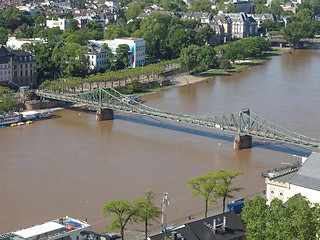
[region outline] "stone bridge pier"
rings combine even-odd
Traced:
[[[245,149],[253,147],[252,146],[252,137],[248,135],[242,135],[244,136],[239,135],[235,137],[234,142],[234,149],[237,150]]]
[[[96,120],[99,121],[108,120],[112,120],[114,117],[114,111],[112,110],[113,109],[99,108],[96,113]]]

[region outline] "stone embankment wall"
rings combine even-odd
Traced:
[[[67,103],[63,101],[46,101],[42,102],[36,101],[38,102],[28,102],[24,104],[24,109],[29,110],[41,109],[52,108],[56,107],[63,106]]]

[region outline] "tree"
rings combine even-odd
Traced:
[[[0,27],[0,44],[5,45],[8,39],[8,32],[6,28],[2,27]]]
[[[201,28],[197,35],[197,41],[199,45],[206,45],[210,44],[212,38],[214,34],[213,29],[210,27],[204,27],[202,28]]]
[[[117,47],[115,57],[116,65],[116,69],[123,69],[129,66],[130,62],[129,63],[130,50],[129,46],[126,44],[121,44]]]
[[[243,220],[246,226],[246,235],[248,239],[264,239],[268,240],[279,239],[316,239],[319,233],[320,213],[320,209],[318,204],[312,204],[304,197],[297,198],[291,197],[285,204],[280,200],[276,198],[271,201],[270,205],[266,205],[266,200],[260,196],[257,196],[253,199],[247,199],[241,214]]]
[[[200,65],[202,68],[207,70],[208,69],[213,68],[217,66],[217,60],[216,53],[213,47],[212,47],[208,45],[205,45],[200,47],[199,59]]]
[[[200,12],[211,12],[211,3],[210,1],[202,0],[198,0],[191,2],[191,6],[190,9],[191,11]]]
[[[194,68],[198,66],[199,64],[198,60],[198,56],[200,52],[200,47],[196,45],[191,45],[186,48],[182,49],[181,54],[179,60],[181,67],[187,68],[189,72]]]
[[[232,67],[232,66],[229,60],[230,59],[224,58],[220,58],[219,61],[219,66],[220,68],[225,70],[233,68]]]
[[[293,16],[294,21],[302,21],[300,22],[306,21],[310,21],[312,20],[314,16],[314,12],[312,10],[308,9],[302,9]]]
[[[102,207],[103,208],[102,213],[103,216],[107,216],[111,214],[111,213],[115,215],[116,219],[113,220],[107,230],[120,230],[121,239],[124,240],[124,233],[126,225],[134,220],[135,220],[135,213],[136,215],[138,209],[136,204],[133,203],[135,202],[130,202],[126,200],[112,200]]]
[[[293,45],[294,48],[298,46],[300,42],[301,39],[305,37],[312,37],[313,33],[312,32],[312,28],[310,23],[308,22],[292,22],[282,29],[282,34],[284,35],[284,39],[289,43]]]
[[[73,19],[73,15],[71,10],[69,8],[66,13],[66,16],[64,16],[68,19]]]
[[[270,8],[271,13],[272,13],[277,16],[278,20],[280,18],[281,14],[283,11],[282,6],[281,8],[282,1],[280,0],[272,0]]]
[[[230,13],[237,13],[237,8],[235,4],[231,2],[226,5],[226,10]]]
[[[215,204],[218,202],[215,200],[214,193],[215,189],[217,186],[219,180],[219,176],[220,175],[215,172],[211,172],[204,175],[196,177],[187,181],[187,183],[191,188],[191,192],[192,196],[199,196],[205,200],[205,218],[207,218],[208,205],[211,204]]]
[[[6,87],[4,87],[0,86],[0,113],[7,111],[14,110],[16,106],[16,104],[13,98],[14,94],[13,91]]]
[[[70,19],[68,23],[68,31],[72,33],[79,29],[78,25],[78,21],[74,19]]]
[[[222,181],[217,185],[216,189],[215,194],[217,197],[221,197],[223,200],[223,212],[225,212],[225,203],[227,198],[235,198],[231,193],[240,191],[244,189],[245,188],[237,187],[231,187],[233,179],[237,177],[238,175],[242,175],[245,174],[241,171],[231,171],[223,169],[218,169],[217,171],[219,174],[219,179]]]
[[[137,216],[139,221],[144,222],[145,226],[145,237],[147,240],[148,236],[148,228],[151,224],[150,223],[151,221],[155,221],[160,217],[162,213],[157,206],[155,206],[152,202],[155,198],[155,193],[151,190],[149,190],[145,192],[146,197],[139,200],[138,199],[137,205],[138,203],[138,207]]]
[[[112,40],[116,38],[127,37],[129,36],[129,34],[125,29],[124,27],[116,25],[107,25],[104,32],[104,39],[107,39]]]
[[[131,5],[130,5],[127,10],[125,14],[125,18],[126,16],[127,21],[135,19],[142,13],[143,13],[143,4],[141,3],[135,3]]]

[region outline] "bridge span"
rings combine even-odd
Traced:
[[[113,111],[116,110],[130,113],[150,116],[180,122],[212,128],[224,131],[232,132],[237,134],[234,143],[234,148],[239,149],[250,148],[252,145],[252,137],[258,137],[263,139],[272,140],[280,142],[284,142],[312,148],[319,148],[320,144],[320,140],[308,137],[280,126],[268,120],[249,109],[240,110],[235,112],[217,115],[199,116],[171,113],[150,107],[136,101],[130,99],[113,88],[109,87],[107,88],[97,88],[88,92],[73,94],[69,94],[46,91],[36,92],[37,95],[46,98],[81,104],[84,104],[99,107],[97,114],[97,120],[108,120],[113,119]]]

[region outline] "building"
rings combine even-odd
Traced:
[[[312,152],[312,153],[303,163],[301,167],[295,167],[287,171],[279,173],[275,172],[271,177],[265,179],[266,187],[266,196],[269,204],[274,198],[278,198],[285,202],[291,197],[299,194],[306,197],[310,201],[314,203],[320,203],[320,177],[319,173],[320,169],[320,153],[316,152]]]
[[[104,48],[94,44],[89,44],[87,45],[88,49],[88,53],[86,54],[85,55],[89,57],[90,65],[91,66],[89,66],[91,70],[94,69],[104,68],[108,66],[108,58],[109,58],[108,54]]]
[[[68,20],[63,18],[59,18],[58,20],[50,19],[52,20],[46,20],[46,26],[49,28],[59,27],[63,32],[64,30],[68,29]]]
[[[105,0],[105,5],[109,7],[120,7],[120,5],[119,1],[111,1],[107,0],[106,2]]]
[[[80,234],[84,231],[90,230],[91,226],[87,222],[80,220],[71,218],[67,216],[65,217],[43,223],[38,225],[34,225],[30,227],[22,229],[8,233],[0,235],[0,240],[33,240],[37,239],[58,240],[64,239],[75,240],[85,240],[86,236],[84,234]]]
[[[37,80],[37,64],[36,59],[34,55],[28,52],[21,50],[13,50],[12,53],[12,73],[13,71],[12,82],[17,85],[22,86],[23,86],[27,85],[32,87],[38,85]]]
[[[121,38],[112,40],[90,40],[90,42],[102,47],[103,44],[107,44],[108,46],[111,50],[113,54],[115,54],[117,49],[120,44],[125,44],[129,46],[130,50],[130,66],[128,67],[134,68],[139,66],[143,66],[145,63],[145,40],[141,38],[133,38],[123,37],[125,38]]]
[[[223,15],[230,17],[230,18],[232,22],[232,39],[241,39],[249,36],[253,36],[257,35],[258,31],[257,23],[253,18],[248,16],[246,13],[242,12],[240,13],[223,13]]]
[[[11,50],[1,45],[0,50],[0,82],[8,84],[12,84],[20,86],[24,86],[27,85],[32,87],[37,85],[37,73],[36,68],[37,66],[35,56],[32,54],[22,50]]]
[[[3,46],[1,46],[0,49],[0,83],[12,83],[12,52],[8,49]]]
[[[188,240],[224,240],[245,239],[245,227],[242,221],[240,216],[236,214],[232,211],[230,211],[210,217],[196,221],[184,224],[169,231],[152,236],[147,239],[150,240],[162,240],[166,238],[168,239],[177,240],[187,239]]]
[[[9,38],[6,44],[7,47],[14,49],[20,49],[23,44],[27,43],[34,44],[38,43],[42,44],[44,41],[42,39],[38,38],[28,39],[24,38],[20,39],[16,39],[15,37],[10,37],[12,38]]]

